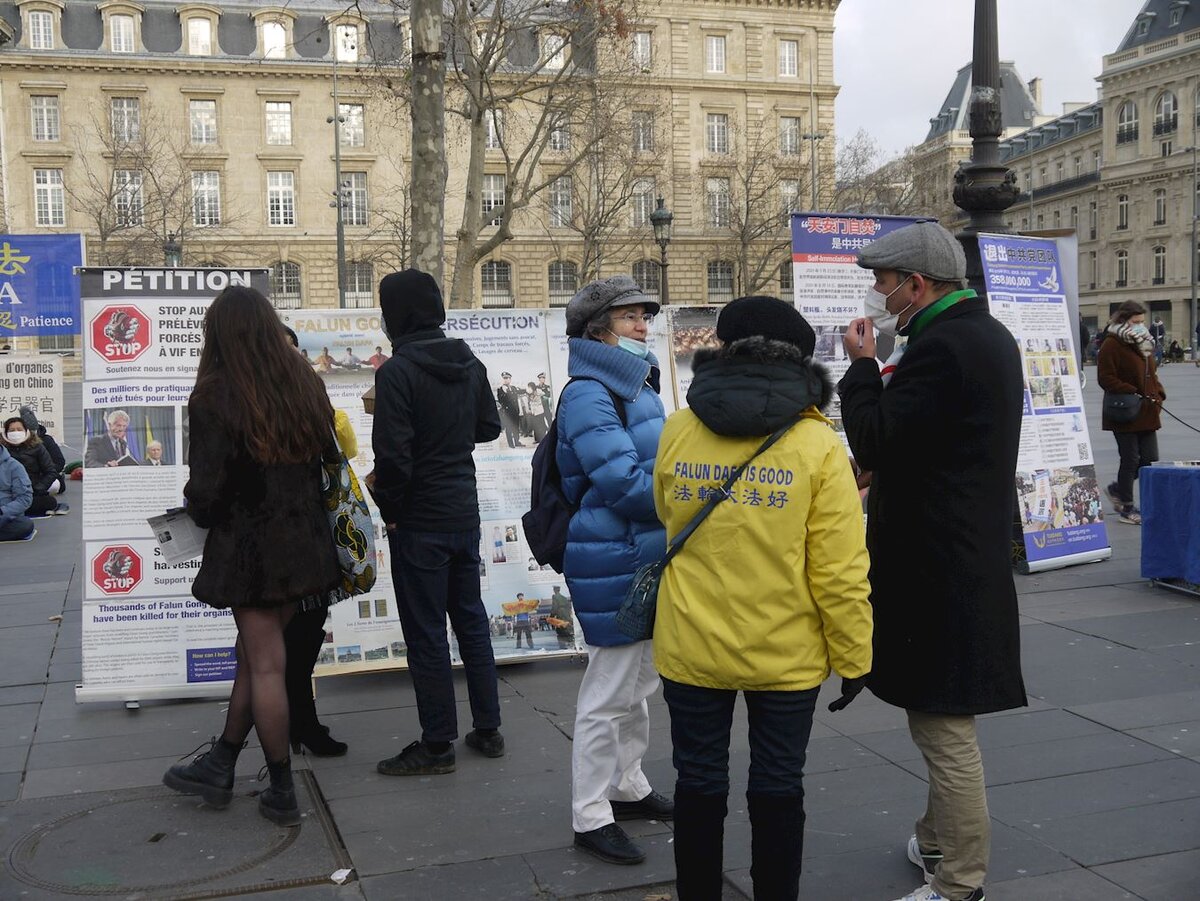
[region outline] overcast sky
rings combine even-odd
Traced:
[[[843,0],[835,18],[835,79],[841,86],[836,109],[838,140],[846,140],[864,127],[890,156],[922,141],[959,68],[971,60],[974,3],[969,0]],[[998,0],[999,48],[1001,60],[1013,60],[1023,79],[1043,78],[1043,113],[1058,115],[1064,102],[1096,100],[1102,55],[1113,53],[1145,2],[1141,0]]]

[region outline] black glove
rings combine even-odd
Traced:
[[[864,675],[856,678],[843,678],[840,697],[828,705],[828,710],[832,712],[840,711],[850,704],[866,686],[868,676]]]

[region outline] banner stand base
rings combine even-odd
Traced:
[[[1079,564],[1101,562],[1108,559],[1112,556],[1112,548],[1108,547],[1102,549],[1051,558],[1031,563],[1027,560],[1022,561],[1017,564],[1018,572],[1025,575],[1034,574],[1068,567]]]
[[[122,702],[128,710],[139,710],[141,702],[152,700],[228,699],[232,688],[232,681],[221,682],[199,683],[188,685],[176,685],[166,684],[158,686],[124,687],[91,687],[77,683],[75,687],[75,703],[108,702]]]

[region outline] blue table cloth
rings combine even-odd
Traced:
[[[1142,538],[1141,575],[1149,579],[1184,579],[1193,583],[1200,583],[1200,467],[1151,466],[1142,468],[1139,475],[1142,518]]]

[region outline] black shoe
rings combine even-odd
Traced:
[[[198,795],[213,808],[222,809],[228,806],[232,799],[236,761],[242,747],[234,746],[214,737],[210,740],[208,750],[197,755],[191,763],[173,765],[163,776],[163,784],[174,790],[187,795]]]
[[[264,817],[280,826],[292,827],[300,825],[301,821],[300,811],[294,789],[294,784],[289,757],[278,763],[269,763],[263,768],[270,776],[270,786],[259,794],[259,812]],[[259,779],[263,779],[264,773],[260,770]]]
[[[498,758],[505,755],[505,745],[503,737],[499,732],[494,730],[487,734],[481,734],[479,730],[473,730],[466,735],[464,741],[467,746],[490,758]]]
[[[635,802],[614,801],[610,802],[614,818],[619,821],[638,819],[654,819],[666,821],[672,821],[674,814],[674,802],[661,794],[653,790],[645,797]]]
[[[574,846],[610,863],[625,865],[633,865],[645,861],[645,853],[633,842],[619,825],[614,822],[595,830],[575,833]]]
[[[315,756],[324,757],[333,757],[346,755],[348,748],[348,744],[331,738],[329,727],[318,724],[313,728],[304,730],[302,734],[297,734],[292,737],[291,746],[293,753],[304,753],[304,748]]]
[[[419,740],[411,743],[398,754],[377,764],[377,771],[382,775],[400,776],[450,774],[456,769],[454,748],[452,744],[446,752],[439,753],[431,752],[425,742]]]

